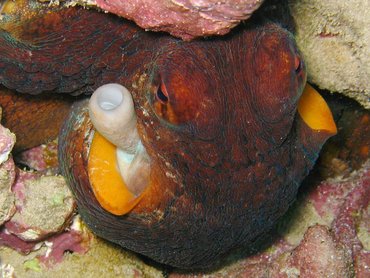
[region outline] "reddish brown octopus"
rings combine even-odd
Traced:
[[[137,127],[143,144],[150,158],[150,181],[131,210],[123,215],[115,215],[102,208],[91,189],[88,173],[89,149],[93,132],[85,102],[76,103],[60,135],[60,166],[77,200],[79,212],[87,224],[97,235],[162,263],[181,268],[205,268],[237,247],[250,246],[262,235],[269,230],[294,200],[300,183],[312,167],[325,140],[335,132],[335,128],[318,127],[310,122],[304,112],[297,113],[298,103],[306,81],[305,67],[291,34],[277,24],[257,17],[225,37],[185,42],[166,35],[145,32],[128,22],[113,16],[83,9],[56,9],[46,12],[40,7],[35,11],[28,7],[25,12],[9,11],[0,24],[0,83],[9,88],[25,93],[37,94],[43,92],[67,93],[75,95],[92,92],[100,85],[113,82],[126,86],[133,96],[137,120]]]

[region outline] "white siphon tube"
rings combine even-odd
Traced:
[[[145,149],[141,142],[136,125],[137,121],[131,94],[125,87],[119,84],[111,83],[99,87],[92,95],[89,102],[89,114],[91,121],[98,132],[113,144],[117,146],[117,162],[120,173],[127,186],[132,193],[137,196],[143,191],[148,184],[150,171],[150,165],[149,158]]]
[[[119,148],[129,153],[134,153],[136,149],[137,145],[140,140],[136,126],[136,116],[134,108],[134,104],[130,92],[123,86],[119,84],[111,83],[102,86],[95,90],[89,101],[89,112],[90,118],[94,126],[99,133]]]

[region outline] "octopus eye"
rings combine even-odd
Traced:
[[[172,105],[174,103],[170,103],[170,98],[166,87],[163,81],[161,81],[161,83],[155,87],[153,92],[154,94],[153,102],[152,103],[155,114],[162,119],[166,121],[171,123],[175,123],[176,122],[175,115]]]
[[[165,104],[167,103],[169,99],[168,94],[166,87],[162,81],[161,84],[158,88],[156,93],[156,97],[161,103]]]
[[[302,70],[302,61],[299,55],[296,55],[295,58],[294,62],[295,72],[298,73]]]

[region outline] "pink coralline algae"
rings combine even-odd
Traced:
[[[190,40],[199,37],[213,35],[222,35],[227,33],[241,21],[249,18],[254,11],[259,8],[264,0],[229,0],[225,1],[207,0],[173,0],[169,1],[165,0],[158,1],[148,0],[127,1],[123,0],[96,0],[96,5],[102,9],[134,21],[141,27],[150,30],[168,32],[173,35],[181,38],[185,40]]]
[[[55,175],[56,160],[51,158],[56,157],[55,142],[47,145],[31,149],[18,155],[18,161],[35,170],[27,171],[19,169],[13,161],[12,151],[16,139],[14,134],[0,124],[0,247],[5,246],[15,250],[22,254],[26,254],[38,250],[43,246],[47,246],[47,253],[39,254],[37,258],[45,267],[50,267],[54,264],[62,261],[64,252],[69,251],[82,254],[88,250],[89,237],[81,227],[79,217],[75,217],[75,202],[62,176]]]
[[[87,237],[79,231],[73,230],[74,229],[52,237],[48,240],[46,244],[50,248],[50,252],[46,252],[44,255],[37,257],[44,265],[52,268],[53,264],[62,262],[66,251],[81,254],[85,254],[88,250],[88,237]]]
[[[15,136],[9,130],[4,127],[0,125],[0,225],[9,220],[15,212],[15,200],[13,192],[11,190],[12,185],[15,179],[15,166],[12,158],[10,153],[15,143]]]
[[[27,242],[10,233],[5,229],[4,228],[0,230],[0,246],[6,246],[11,248],[23,254],[27,254],[36,249],[37,242]]]
[[[66,251],[75,252],[82,255],[88,251],[89,247],[90,236],[82,230],[73,226],[59,234],[54,235],[43,241],[26,241],[21,239],[4,228],[0,230],[0,246],[6,246],[11,248],[22,254],[29,254],[29,253],[40,249],[41,247],[46,246],[48,250],[43,254],[39,254],[37,257],[43,265],[50,268],[55,264],[63,261],[63,256]],[[76,223],[80,222],[79,217],[76,217],[74,221]]]
[[[57,152],[57,140],[55,140],[32,148],[24,151],[17,154],[15,158],[17,162],[39,172],[44,173],[57,174],[58,172],[57,167],[58,169]]]
[[[5,225],[6,229],[11,233],[26,241],[39,241],[62,230],[69,225],[70,220],[73,215],[75,204],[71,194],[65,184],[63,177],[59,176],[41,176],[35,172],[31,174],[27,172],[19,171],[18,177],[16,183],[13,187],[15,191],[16,199],[15,203],[17,208],[16,212],[13,216]]]

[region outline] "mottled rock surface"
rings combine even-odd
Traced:
[[[224,1],[210,0],[162,0],[158,1],[152,0],[138,0],[134,1],[116,0],[69,0],[64,2],[71,7],[77,4],[85,6],[95,6],[101,9],[134,21],[141,27],[147,30],[158,31],[164,31],[181,38],[185,40],[190,40],[199,37],[214,35],[222,35],[227,33],[242,21],[248,19],[256,9],[258,9],[264,0],[228,0]],[[49,1],[52,3],[56,1]]]
[[[297,43],[304,56],[308,72],[308,80],[316,84],[322,89],[326,89],[333,92],[339,92],[357,100],[366,108],[370,108],[370,1],[366,0],[353,0],[349,1],[335,0],[299,0],[295,1],[290,1],[290,5],[297,29],[296,37]]]
[[[65,236],[69,238],[68,244],[72,244],[72,241],[82,237],[71,235],[62,234],[54,243],[59,245],[54,249],[50,245],[50,241],[43,245],[37,250],[32,252],[27,255],[20,255],[17,251],[6,247],[0,248],[0,256],[1,260],[0,273],[6,277],[20,277],[24,278],[33,277],[77,278],[82,277],[90,277],[94,278],[107,277],[137,277],[160,278],[164,277],[162,271],[146,264],[140,259],[133,254],[99,239],[95,237],[87,230],[84,227],[83,238],[88,240],[84,245],[74,244],[67,248],[60,246],[60,242],[65,242]],[[86,248],[81,252],[76,252],[76,248]],[[46,255],[53,258],[48,261]]]
[[[44,173],[52,174],[52,173],[56,174],[58,172],[57,149],[57,139],[52,141],[33,148],[27,150],[17,154],[15,157],[16,162],[21,165],[23,165],[33,170]]]
[[[15,143],[15,135],[7,129],[0,125],[0,225],[9,220],[16,211],[15,204],[15,198],[11,188],[14,182],[15,178],[15,166],[12,158],[10,153]]]
[[[74,211],[75,203],[71,193],[62,176],[40,176],[37,174],[19,171],[16,183],[13,187],[16,197],[15,203],[17,210],[13,217],[5,225],[6,229],[11,233],[26,241],[38,241],[58,232],[68,225]]]

